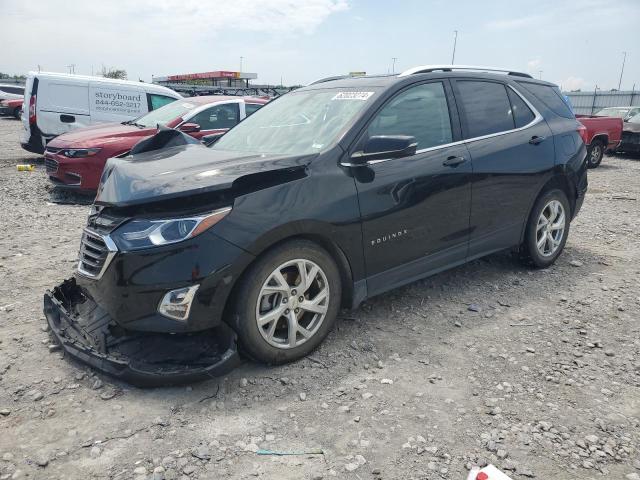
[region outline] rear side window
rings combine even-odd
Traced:
[[[452,142],[452,132],[445,90],[442,83],[437,82],[415,86],[401,93],[391,100],[374,118],[368,129],[368,136],[385,135],[406,135],[416,137],[418,150]]]
[[[252,114],[264,105],[260,104],[256,104],[246,103],[245,105],[245,109],[246,117],[250,116]]]
[[[149,111],[154,110],[170,103],[174,102],[176,99],[171,97],[155,94],[148,94],[149,104]]]
[[[533,121],[535,117],[535,115],[519,95],[509,88],[507,88],[509,98],[511,105],[511,111],[516,127],[519,128],[525,126]]]
[[[557,87],[546,85],[536,84],[525,82],[518,82],[542,102],[557,115],[567,118],[575,118],[573,113],[567,104],[563,99]]]
[[[504,85],[499,83],[480,81],[472,81],[462,80],[456,82],[460,96],[459,101],[465,114],[468,133],[468,138],[473,138],[514,129],[514,123],[511,113],[512,108]]]

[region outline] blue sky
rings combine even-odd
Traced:
[[[459,30],[456,57],[457,64],[502,66],[529,72],[570,89],[617,88],[623,51],[628,51],[622,89],[640,88],[640,0],[487,0],[483,1],[409,0],[215,0],[113,0],[100,2],[89,0],[0,0],[0,7],[5,21],[0,33],[0,44],[7,46],[0,57],[0,72],[21,73],[41,67],[48,71],[67,71],[67,65],[74,62],[76,73],[89,73],[103,65],[127,69],[130,79],[150,80],[151,76],[217,70],[237,70],[242,56],[245,71],[257,72],[261,83],[302,84],[320,77],[356,71],[385,74],[391,69],[392,57],[397,57],[396,72],[415,65],[451,63],[454,30]]]

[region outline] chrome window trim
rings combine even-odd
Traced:
[[[523,126],[509,130],[461,140],[458,141],[417,150],[415,155],[470,143],[516,132],[522,131],[536,125],[545,119],[542,116],[538,111],[523,95],[510,85],[502,84],[506,87],[509,88],[519,96],[531,110],[534,114],[534,119],[529,123]],[[411,157],[414,155],[407,157],[393,158],[374,160],[363,164],[341,163],[342,166],[355,167],[373,165],[393,160],[398,160]]]
[[[102,235],[89,228],[86,228],[82,231],[87,234],[98,238],[104,241],[108,251],[107,256],[103,265],[103,266],[98,274],[93,274],[87,271],[82,268],[82,260],[79,254],[78,268],[77,266],[78,274],[98,281],[103,275],[118,251],[118,248],[109,235]],[[82,242],[81,244],[81,250],[82,248]]]

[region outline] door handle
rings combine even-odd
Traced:
[[[541,136],[532,136],[530,140],[529,139],[529,144],[536,145],[537,145],[543,142],[546,138],[547,137]]]
[[[456,167],[466,161],[465,157],[459,156],[450,156],[444,161],[443,162],[443,166],[454,167]]]
[[[75,116],[71,115],[64,114],[60,115],[60,121],[64,123],[74,123],[75,121]]]

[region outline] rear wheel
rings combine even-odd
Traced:
[[[594,140],[590,145],[588,149],[587,156],[587,164],[588,168],[597,168],[600,164],[602,160],[604,153],[604,145],[602,141],[598,140]]]
[[[527,263],[539,268],[545,268],[553,264],[561,253],[565,245],[569,231],[570,221],[570,205],[564,192],[558,189],[554,189],[542,194],[536,202],[532,210],[527,224],[524,241],[521,249],[523,260]]]
[[[244,277],[236,295],[234,321],[237,327],[241,350],[253,359],[270,364],[281,364],[301,358],[317,347],[327,335],[335,322],[341,301],[341,281],[338,269],[329,254],[312,242],[300,240],[288,242],[268,252],[253,265]]]

